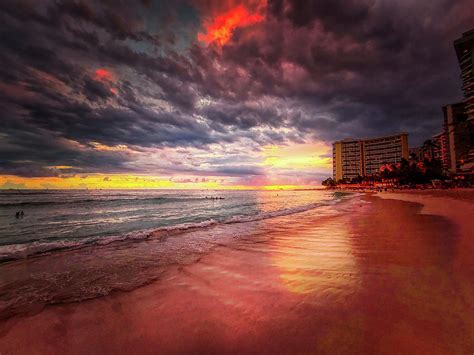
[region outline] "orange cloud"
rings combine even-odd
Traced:
[[[251,12],[243,5],[239,5],[227,11],[216,16],[212,19],[204,22],[205,33],[198,33],[198,40],[207,44],[214,42],[221,46],[229,41],[235,29],[247,26],[260,22],[265,18],[258,12]]]
[[[97,142],[89,142],[89,145],[93,147],[93,149],[97,150],[98,151],[130,151],[130,150],[127,145],[121,145],[110,146]]]

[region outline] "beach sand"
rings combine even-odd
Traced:
[[[0,323],[0,354],[169,353],[324,353],[337,354],[360,353],[395,354],[472,354],[474,350],[474,207],[474,194],[472,190],[366,194],[347,211],[336,216],[314,216],[311,211],[256,223],[254,228],[242,228],[243,236],[229,246],[218,247],[191,265],[169,267],[159,280],[129,292],[122,292],[83,302],[50,306],[35,314],[7,319]]]

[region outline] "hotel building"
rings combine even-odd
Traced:
[[[454,104],[443,106],[444,122],[444,130],[447,140],[448,166],[448,170],[453,173],[460,172],[463,170],[467,170],[468,163],[473,160],[472,154],[474,153],[472,146],[472,132],[470,132],[470,127],[472,123],[468,121],[464,103]]]
[[[443,108],[445,122],[445,130],[448,140],[450,159],[450,171],[454,173],[459,173],[474,172],[474,29],[467,32],[463,33],[462,37],[453,42],[461,72],[462,89],[464,94],[464,99],[462,104],[448,105]]]
[[[462,37],[454,41],[454,45],[460,68],[461,72],[462,88],[464,95],[464,100],[465,110],[469,120],[474,120],[474,67],[474,29],[467,32],[463,33]]]
[[[443,169],[443,171],[447,171],[450,167],[450,161],[448,145],[448,139],[447,135],[444,131],[432,136],[432,140],[435,144],[433,151],[433,158],[441,161]]]
[[[408,133],[401,133],[401,134],[365,139],[346,139],[333,143],[333,178],[337,181],[344,179],[351,179],[359,176],[366,176],[378,173],[381,166],[387,163],[399,163],[402,158],[408,159]]]

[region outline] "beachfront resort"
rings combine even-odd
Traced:
[[[474,353],[474,197],[473,183],[474,65],[474,26],[473,0],[237,0],[124,1],[98,0],[0,0],[0,53],[0,355],[257,354],[453,355]]]
[[[462,87],[464,95],[463,102],[448,104],[442,107],[443,119],[441,132],[426,140],[422,146],[409,148],[408,133],[403,133],[387,136],[358,139],[347,138],[333,143],[333,178],[325,181],[324,185],[332,187],[337,186],[347,188],[391,188],[403,186],[408,187],[438,187],[461,186],[468,187],[474,185],[474,29],[464,33],[461,37],[453,42],[461,72]]]

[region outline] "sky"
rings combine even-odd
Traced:
[[[332,173],[332,142],[344,138],[360,138],[408,131],[410,146],[416,146],[440,131],[443,118],[440,106],[461,100],[459,70],[452,42],[474,26],[474,7],[471,0],[211,0],[71,1],[2,0],[0,4],[0,188],[191,188],[266,189],[316,186]]]

